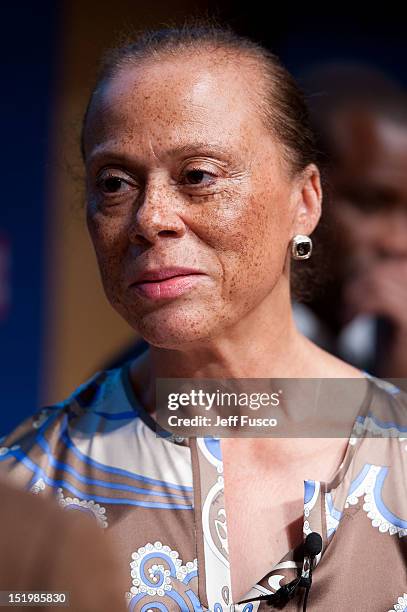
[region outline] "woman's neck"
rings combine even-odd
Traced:
[[[243,317],[214,337],[202,339],[175,349],[152,346],[131,364],[130,375],[136,396],[149,413],[155,411],[155,384],[157,378],[237,378],[281,378],[358,377],[362,375],[359,371],[322,350],[302,335],[297,329],[293,318],[289,292],[280,286]]]

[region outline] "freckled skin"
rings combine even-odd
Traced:
[[[87,183],[87,223],[94,245],[106,294],[112,305],[128,323],[150,343],[148,376],[150,384],[155,376],[278,376],[277,363],[285,375],[301,376],[310,363],[319,364],[313,375],[326,370],[330,358],[301,336],[293,325],[289,288],[289,244],[295,233],[311,234],[319,218],[322,195],[317,167],[311,163],[303,172],[293,176],[283,156],[282,144],[267,130],[253,102],[252,85],[260,77],[243,57],[234,62],[219,52],[215,59],[204,51],[121,67],[112,79],[101,86],[89,113],[85,136]],[[207,274],[185,295],[162,302],[152,302],[129,289],[135,273],[146,268],[171,265],[191,266]],[[106,186],[113,175],[120,186],[114,193],[107,192]]]
[[[281,160],[281,147],[266,131],[250,104],[242,105],[242,97],[248,96],[235,68],[225,72],[224,65],[210,70],[198,61],[173,61],[141,67],[124,69],[109,83],[105,85],[90,116],[87,130],[88,190],[88,225],[96,250],[105,291],[114,308],[153,345],[169,348],[177,348],[216,336],[228,325],[232,325],[268,296],[281,277],[289,241],[293,234],[295,208],[290,200],[292,186]],[[186,265],[198,268],[208,275],[193,291],[165,303],[152,303],[128,290],[128,284],[137,269],[162,265]],[[110,163],[115,163],[124,179],[130,172],[136,179],[124,195],[105,198],[95,186],[95,176]],[[224,150],[225,156],[201,154],[200,148],[185,154],[168,156],[166,150],[195,142],[215,144]],[[203,178],[203,186],[182,184],[182,171],[196,167],[216,175]],[[127,156],[130,163],[121,163],[117,156]]]

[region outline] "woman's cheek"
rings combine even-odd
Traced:
[[[233,192],[222,193],[222,196],[204,206],[192,208],[184,216],[184,221],[198,238],[210,247],[221,252],[232,252],[241,253],[248,244],[255,240],[256,221],[254,221],[249,199],[237,191]]]
[[[256,292],[256,286],[262,294],[267,287],[271,289],[281,272],[284,266],[289,238],[289,227],[285,220],[270,205],[253,203],[252,214],[242,219],[242,225],[246,230],[242,232],[232,227],[230,236],[234,254],[234,267],[235,271],[233,283],[236,287],[241,286],[244,291],[249,290]]]
[[[113,249],[123,248],[128,239],[128,220],[122,216],[115,216],[97,211],[87,215],[87,221],[89,232],[93,241],[96,251],[100,250],[109,252]]]

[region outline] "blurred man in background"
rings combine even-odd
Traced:
[[[325,162],[327,182],[323,210],[323,220],[313,237],[315,243],[320,244],[320,251],[314,262],[316,276],[322,275],[323,281],[316,297],[306,306],[300,304],[295,307],[298,324],[314,341],[357,366],[381,377],[407,377],[407,101],[405,91],[379,71],[364,65],[328,63],[315,68],[298,80],[307,94],[314,128],[319,139],[321,162]],[[329,276],[324,276],[324,270],[329,270]]]

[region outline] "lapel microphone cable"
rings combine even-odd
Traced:
[[[274,593],[240,601],[238,604],[248,603],[255,601],[264,601],[273,607],[282,608],[291,599],[293,598],[296,592],[299,587],[305,587],[305,592],[303,606],[303,612],[306,612],[307,601],[312,582],[312,571],[314,559],[322,551],[322,538],[318,532],[312,532],[307,535],[303,545],[304,555],[304,559],[309,558],[309,568],[306,573],[307,575],[302,575],[296,578],[289,583],[281,587]]]

